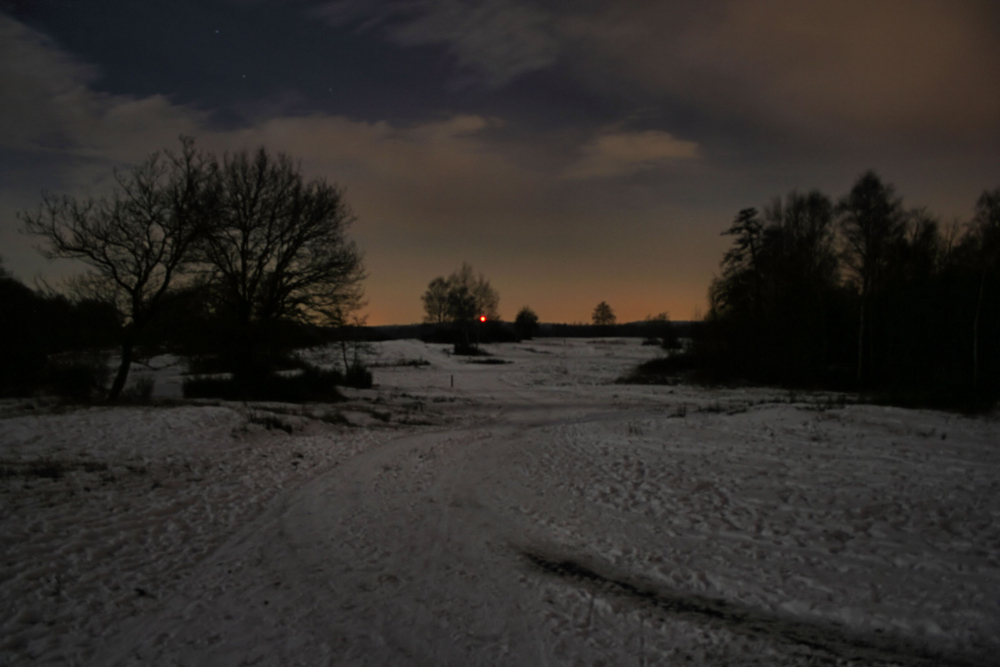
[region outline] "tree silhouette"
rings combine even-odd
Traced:
[[[202,258],[211,268],[217,306],[233,326],[236,370],[240,373],[266,372],[260,356],[266,340],[279,322],[309,322],[342,325],[362,303],[361,282],[365,276],[361,252],[346,234],[354,218],[339,189],[321,180],[306,182],[299,168],[284,153],[272,158],[262,147],[251,156],[245,151],[226,157],[219,171],[219,203],[217,219],[204,239]]]
[[[438,277],[432,280],[422,298],[425,309],[425,322],[434,323],[451,323],[457,331],[465,347],[469,348],[473,345],[470,333],[474,322],[483,316],[490,320],[499,320],[498,306],[499,302],[499,295],[482,273],[477,275],[469,263],[464,262],[459,269],[446,278]],[[460,346],[460,342],[456,341],[456,351]]]
[[[449,312],[448,301],[449,283],[444,277],[438,277],[432,280],[422,298],[424,304],[425,314],[424,322],[432,324],[442,324],[449,321]]]
[[[526,305],[517,314],[514,323],[515,332],[520,339],[525,340],[530,339],[538,332],[539,326],[539,319],[535,312]]]
[[[711,309],[695,351],[705,368],[719,376],[790,385],[864,388],[912,405],[984,407],[1000,388],[1000,307],[1000,189],[984,192],[977,202],[975,219],[963,229],[957,222],[945,228],[926,209],[904,209],[900,198],[872,172],[865,172],[835,207],[822,192],[792,193],[765,206],[761,217],[752,209],[743,209],[727,232],[735,237],[733,247],[723,256],[721,276],[714,279],[710,290]]]
[[[607,326],[614,325],[616,321],[616,317],[611,307],[606,302],[602,301],[595,308],[592,315],[593,323],[598,326]]]
[[[865,356],[867,351],[870,367],[874,365],[876,355],[874,335],[875,320],[879,313],[878,300],[889,255],[890,247],[900,239],[905,229],[902,202],[895,194],[893,187],[883,183],[874,171],[867,171],[857,180],[849,193],[838,202],[837,210],[846,244],[845,258],[855,277],[860,295],[858,334],[857,378],[860,383],[865,377]]]
[[[184,137],[180,154],[155,153],[129,172],[114,174],[117,186],[109,198],[75,198],[46,196],[37,211],[20,213],[24,231],[42,238],[46,243],[43,253],[48,258],[79,259],[91,269],[77,284],[89,295],[114,305],[122,321],[120,365],[109,393],[109,400],[115,400],[124,388],[132,361],[136,340],[155,314],[166,293],[193,260],[192,250],[217,210],[218,192],[215,166],[210,157],[195,150],[193,140]]]
[[[747,208],[740,211],[730,228],[721,234],[735,236],[734,247],[727,251],[723,261],[724,270],[731,279],[727,284],[729,288],[738,289],[746,287],[734,279],[737,275],[749,278],[749,285],[752,290],[753,307],[758,310],[762,297],[762,282],[758,260],[758,249],[761,243],[763,227],[756,208]],[[742,297],[723,291],[718,294],[721,303]]]
[[[973,323],[973,386],[978,388],[980,375],[980,332],[986,292],[987,277],[990,272],[996,272],[1000,267],[1000,187],[984,192],[977,201],[976,212],[971,231],[971,236],[976,246],[976,256],[979,266],[979,284],[975,315]]]
[[[425,322],[431,323],[462,322],[470,322],[483,315],[492,320],[498,319],[499,295],[482,273],[476,275],[471,265],[466,262],[456,271],[446,278],[438,277],[432,280],[422,298],[425,309]]]
[[[837,301],[838,269],[830,199],[815,190],[804,195],[796,192],[774,199],[764,208],[763,220],[754,209],[743,209],[726,234],[735,235],[734,246],[724,255],[722,276],[713,281],[710,292],[711,317],[727,332],[724,337],[728,365],[746,375],[771,381],[787,381],[812,375],[828,364],[831,310]]]
[[[671,321],[667,312],[661,312],[654,316],[649,314],[645,319],[644,326],[645,324],[646,338],[644,344],[658,345],[667,350],[674,350],[680,348],[680,343]]]

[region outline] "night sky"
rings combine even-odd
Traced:
[[[775,195],[816,188],[839,198],[868,167],[896,186],[908,207],[926,206],[944,221],[967,220],[981,191],[1000,186],[1000,3],[951,0],[770,0],[669,2],[665,0],[344,0],[336,3],[305,0],[0,0],[0,251],[4,266],[23,280],[64,275],[73,265],[46,262],[18,232],[17,211],[36,206],[43,192],[81,194],[106,191],[114,166],[127,167],[157,149],[177,147],[180,133],[217,153],[261,146],[300,159],[305,174],[341,184],[358,219],[351,233],[366,253],[369,323],[414,323],[422,318],[420,296],[430,280],[469,262],[499,289],[504,319],[527,303],[547,322],[588,321],[595,304],[606,300],[624,322],[667,310],[673,319],[687,320],[707,310],[706,290],[730,239],[720,236],[740,208],[763,205]]]

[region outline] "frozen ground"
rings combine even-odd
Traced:
[[[614,385],[610,381],[656,351],[632,341],[547,340],[489,348],[511,364],[470,364],[416,341],[380,345],[375,390],[354,392],[348,404],[299,406],[226,404],[29,411],[24,403],[7,402],[0,427],[0,662],[12,664],[177,665],[626,665],[995,664],[1000,645],[1000,426],[995,417],[971,419],[949,414],[839,403],[832,397],[756,389],[732,390]],[[176,367],[155,370],[160,394],[177,394]]]

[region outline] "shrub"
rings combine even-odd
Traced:
[[[456,342],[454,345],[453,354],[460,356],[487,356],[490,354],[477,346],[461,342]]]
[[[44,387],[53,394],[70,401],[85,403],[99,399],[105,393],[110,374],[105,355],[97,353],[76,355],[72,357],[51,360],[44,375]]]
[[[344,378],[344,382],[345,386],[363,389],[371,388],[373,384],[373,377],[371,371],[366,368],[363,364],[356,362],[349,367]]]
[[[183,387],[184,397],[189,398],[211,398],[229,400],[254,400],[288,402],[322,401],[329,402],[344,400],[336,386],[345,384],[345,377],[338,370],[324,370],[314,366],[308,366],[302,373],[292,376],[284,376],[271,372],[235,375],[230,378],[195,377],[185,380]]]
[[[523,340],[531,339],[539,330],[539,320],[537,314],[526,305],[517,314],[514,323],[514,327],[517,337]]]
[[[155,386],[155,379],[151,376],[146,375],[137,377],[126,389],[123,393],[123,397],[129,402],[147,404],[151,402]]]
[[[262,426],[268,430],[281,430],[289,434],[293,433],[294,427],[283,420],[277,415],[270,413],[258,413],[251,410],[247,416],[248,423],[257,424]]]
[[[692,355],[684,354],[675,354],[668,357],[655,358],[639,365],[628,375],[615,381],[621,384],[676,384],[681,378],[692,379],[692,373],[699,369],[698,359]]]

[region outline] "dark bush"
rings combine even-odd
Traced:
[[[475,322],[463,324],[444,324],[436,325],[428,331],[421,331],[420,338],[423,342],[439,344],[450,344],[474,347],[480,344],[518,342],[519,338],[512,324],[496,320],[490,320],[485,323]]]
[[[522,340],[529,340],[539,332],[539,319],[536,313],[528,306],[524,306],[517,314],[514,323],[514,329],[516,336]]]
[[[53,479],[53,480],[62,478],[67,470],[67,466],[63,462],[47,459],[38,459],[30,464],[26,472],[25,476]]]
[[[907,387],[894,387],[882,389],[863,395],[860,400],[878,405],[889,405],[903,408],[954,411],[970,414],[984,414],[996,410],[1000,396],[997,392],[975,391],[966,386],[951,386],[929,387],[916,385]]]
[[[104,355],[82,355],[50,361],[43,374],[43,386],[47,391],[72,402],[86,403],[98,400],[105,394],[110,373]]]
[[[372,388],[373,378],[371,371],[366,368],[362,363],[355,363],[348,368],[344,380],[345,386],[362,389]]]
[[[122,395],[126,402],[144,404],[151,403],[156,380],[152,377],[147,375],[138,377],[126,388]]]
[[[460,356],[489,356],[489,353],[477,346],[460,342],[456,342],[453,349],[453,354]]]
[[[183,387],[184,396],[188,398],[212,398],[228,400],[250,400],[288,402],[294,403],[310,401],[331,402],[345,400],[336,386],[345,384],[345,377],[338,370],[325,370],[311,366],[298,375],[286,376],[270,373],[241,374],[228,378],[195,377],[185,380]]]
[[[184,380],[182,386],[184,398],[235,398],[236,391],[234,381],[230,378],[216,378],[200,376],[192,376]]]
[[[653,359],[639,365],[628,375],[617,380],[621,384],[673,384],[682,379],[693,380],[692,375],[702,369],[702,362],[694,354],[673,354],[670,356]]]
[[[108,305],[87,301],[73,302],[62,296],[30,289],[8,273],[0,266],[0,375],[0,396],[30,395],[44,388],[48,368],[47,359],[50,355],[76,350],[101,347],[114,343],[118,325],[112,309]]]

